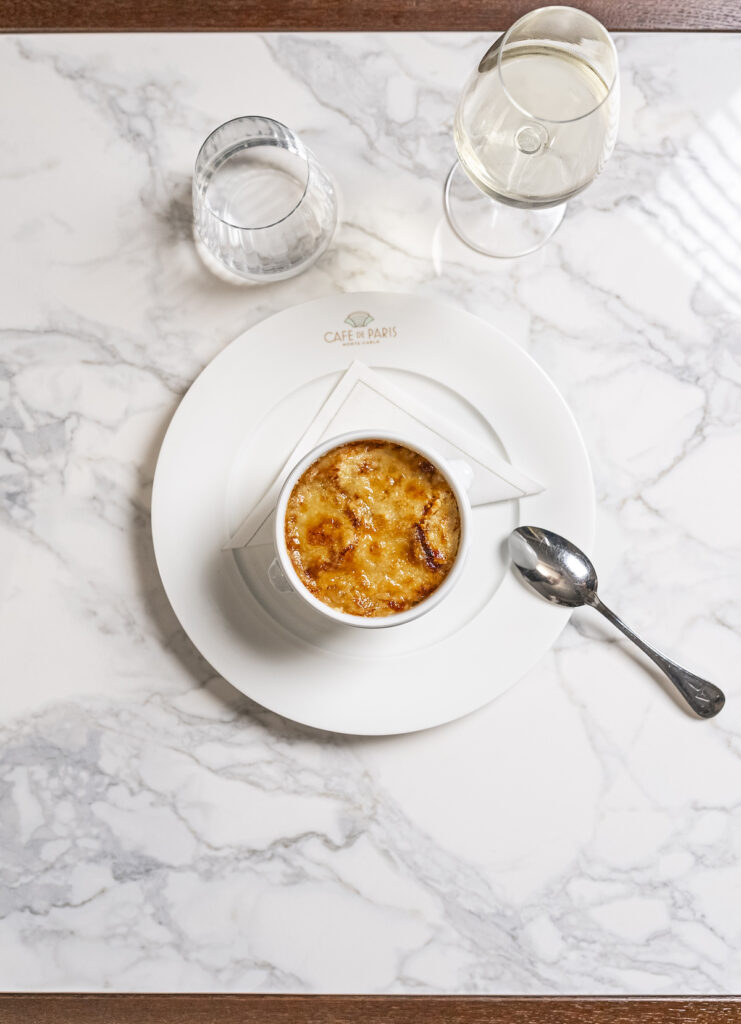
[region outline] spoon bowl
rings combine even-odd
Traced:
[[[561,536],[545,529],[529,526],[515,529],[509,536],[509,549],[512,560],[527,583],[543,597],[553,603],[573,608],[593,603],[597,588],[597,574],[590,560],[581,550]]]

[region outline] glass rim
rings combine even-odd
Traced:
[[[200,184],[196,184],[199,197],[211,216],[226,226],[241,231],[260,231],[275,227],[285,221],[294,214],[306,197],[311,176],[311,164],[310,153],[296,133],[282,122],[265,115],[239,115],[219,125],[211,131],[202,144],[196,157],[194,172],[194,181],[198,173],[198,164],[202,153],[208,142],[221,130],[237,122],[244,121],[263,121],[275,125],[289,133],[293,140],[306,167],[306,179],[302,193],[292,208],[281,217],[267,224],[254,226],[233,223],[217,213],[210,204],[206,194],[202,189]]]
[[[610,33],[598,19],[584,10],[567,5],[549,5],[528,11],[515,21],[505,32],[501,39],[497,61],[497,70],[502,88],[509,101],[522,113],[534,120],[551,124],[568,124],[576,122],[592,115],[609,99],[618,80],[618,58],[616,46]],[[538,13],[564,11],[576,14],[596,25],[607,40],[614,62],[614,70],[612,79],[602,100],[588,111],[575,117],[561,119],[544,117],[526,109],[513,96],[506,84],[502,70],[501,56],[514,29],[533,16]]]

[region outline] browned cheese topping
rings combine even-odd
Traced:
[[[302,474],[289,497],[285,519],[285,537],[288,554],[299,577],[314,596],[336,610],[359,616],[387,616],[408,609],[425,599],[441,584],[455,561],[460,539],[460,514],[455,496],[442,474],[421,455],[393,442],[368,440],[348,443],[325,453]]]

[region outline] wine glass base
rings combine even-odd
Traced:
[[[471,248],[484,255],[500,258],[513,258],[531,253],[540,248],[555,232],[563,220],[566,204],[543,209],[523,209],[506,205],[486,195],[469,178],[457,160],[445,181],[444,203],[449,223],[460,239]]]

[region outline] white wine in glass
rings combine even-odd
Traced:
[[[615,146],[619,109],[618,64],[614,44],[604,27],[588,14],[570,7],[549,7],[530,12],[518,21],[489,49],[463,90],[456,115],[454,133],[458,159],[446,181],[446,207],[452,226],[465,242],[483,253],[498,256],[516,256],[538,249],[562,221],[566,201],[586,187],[598,175]]]

